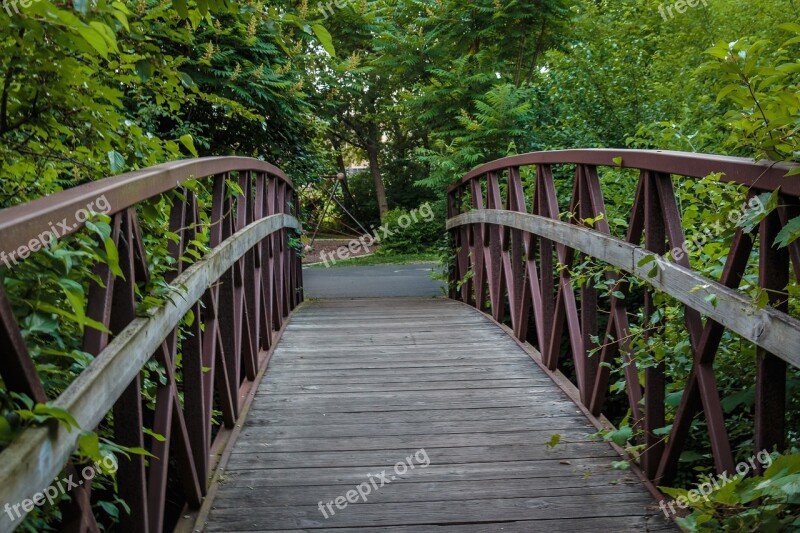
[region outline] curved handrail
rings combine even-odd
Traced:
[[[740,184],[760,191],[772,191],[780,187],[787,194],[800,196],[800,180],[795,179],[789,180],[785,179],[786,174],[798,165],[765,161],[757,161],[746,158],[675,151],[617,149],[570,149],[528,153],[506,157],[477,167],[466,174],[458,184],[450,188],[451,191],[476,178],[487,173],[510,168],[542,164],[546,165],[571,164],[588,165],[647,170],[697,178],[702,178],[714,173],[723,173],[719,181]]]
[[[112,215],[178,187],[188,180],[235,172],[262,172],[280,179],[293,189],[292,181],[276,166],[257,159],[242,157],[207,157],[172,162],[126,173],[92,182],[23,204],[0,210],[0,239],[2,250],[8,252],[28,243],[39,236],[41,229],[56,221],[72,217],[79,210],[98,197],[105,196],[112,208],[108,215]],[[70,225],[60,236],[65,236],[80,230],[84,226],[80,220],[74,225]]]

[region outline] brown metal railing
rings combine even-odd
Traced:
[[[189,508],[200,507],[213,466],[209,457],[213,446],[234,427],[247,391],[264,365],[287,316],[303,300],[301,261],[289,242],[289,229],[299,229],[297,196],[290,180],[276,166],[248,158],[220,157],[171,163],[94,182],[0,212],[0,248],[7,253],[25,247],[57,220],[75,218],[75,213],[100,196],[107,203],[122,276],[114,276],[107,264],[97,264],[89,290],[86,316],[104,325],[112,334],[87,328],[82,349],[97,357],[58,398],[47,398],[4,290],[0,289],[0,374],[9,390],[27,395],[38,403],[49,402],[70,412],[83,429],[94,429],[112,412],[115,443],[146,449],[153,457],[132,456],[130,461],[121,458],[117,475],[120,496],[131,508],[130,516],[122,516],[117,529],[134,532],[161,531],[166,525],[167,500],[175,504],[177,486]],[[70,461],[79,433],[54,426],[27,429],[0,454],[0,502],[21,502],[47,487]],[[169,217],[169,230],[180,237],[168,247],[177,268],[168,278],[174,293],[147,317],[137,317],[135,290],[149,279],[147,252],[136,205],[175,189],[180,190],[185,201],[174,201]],[[64,515],[63,530],[98,531],[91,507],[91,482],[71,491],[72,503]],[[159,362],[168,379],[156,389],[154,410],[147,407],[142,396],[141,369],[153,357]],[[185,253],[200,231],[207,231],[211,251],[195,263],[186,264]],[[191,179],[209,180],[210,202],[181,185]],[[2,512],[0,530],[7,531],[19,524]],[[64,225],[60,237],[81,230],[83,222]],[[222,428],[212,428],[213,411],[221,411]],[[163,441],[144,433],[143,425],[164,437]],[[201,220],[201,205],[209,205],[207,218]],[[181,356],[180,374],[176,362],[179,343]],[[194,321],[182,320],[192,312]]]
[[[782,448],[786,435],[786,364],[800,367],[800,321],[788,315],[789,297],[785,291],[790,279],[790,263],[800,275],[800,242],[783,249],[773,246],[777,234],[788,221],[800,214],[800,176],[784,177],[791,166],[736,158],[672,152],[621,150],[570,150],[519,155],[493,162],[473,170],[448,192],[448,227],[454,239],[455,260],[450,273],[451,297],[489,312],[498,323],[509,317],[513,333],[521,342],[529,342],[540,352],[542,365],[555,372],[564,361],[565,352],[571,354],[579,400],[594,416],[601,416],[607,406],[610,370],[616,356],[623,356],[626,393],[633,427],[644,433],[638,473],[655,485],[666,485],[673,479],[694,418],[701,412],[705,417],[717,471],[733,473],[734,460],[715,377],[714,360],[726,328],[757,345],[754,444],[755,450]],[[737,227],[719,280],[711,280],[692,270],[686,254],[666,260],[660,256],[685,244],[682,217],[674,191],[673,177],[700,178],[722,172],[721,182],[746,186],[749,195],[780,189],[779,205],[750,234]],[[683,302],[685,325],[694,361],[668,440],[652,432],[666,425],[664,364],[648,365],[642,387],[630,339],[629,313],[642,308],[647,319],[655,312],[652,287]],[[639,179],[624,240],[612,237],[608,221],[598,215],[607,214],[598,167],[639,169]],[[571,273],[576,263],[591,257],[613,266],[604,275],[615,287],[614,295],[605,300],[590,283],[576,288]],[[738,290],[755,243],[759,242],[758,284],[769,293],[769,305],[763,309]],[[561,221],[553,169],[563,169],[563,164],[575,170],[567,222]],[[641,305],[633,310],[628,299],[630,285],[617,273],[620,269],[648,282]],[[532,199],[528,205],[521,175],[523,167],[535,167]],[[599,314],[604,301],[607,324],[601,332]],[[562,350],[564,333],[569,341]],[[590,228],[586,219],[597,219]]]

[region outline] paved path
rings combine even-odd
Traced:
[[[473,309],[445,299],[394,299],[331,300],[305,303],[293,317],[270,364],[217,491],[206,529],[210,531],[308,531],[461,532],[652,531],[667,528],[655,502],[630,473],[612,469],[611,462],[620,459],[608,444],[586,436],[595,430],[572,402],[504,331]],[[561,440],[554,448],[547,446],[554,434]]]
[[[304,269],[303,273],[306,298],[316,298],[417,297],[442,296],[445,283],[431,279],[430,275],[434,268],[441,268],[431,264],[402,265],[390,265],[355,267],[317,268]]]

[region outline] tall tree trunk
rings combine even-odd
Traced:
[[[371,139],[367,144],[367,150],[371,173],[373,178],[381,220],[388,211],[388,203],[384,184],[380,170],[378,159],[379,145]]]

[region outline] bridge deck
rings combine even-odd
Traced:
[[[595,430],[570,399],[504,331],[477,312],[456,302],[438,299],[320,301],[307,303],[295,314],[276,351],[224,472],[205,529],[211,531],[326,530],[371,529],[385,531],[570,531],[588,530],[641,531],[669,528],[651,497],[631,473],[610,467],[619,457],[609,445],[586,436]],[[547,445],[555,433],[562,437],[553,449]],[[353,491],[359,486],[367,501]],[[394,466],[403,461],[408,472]]]

